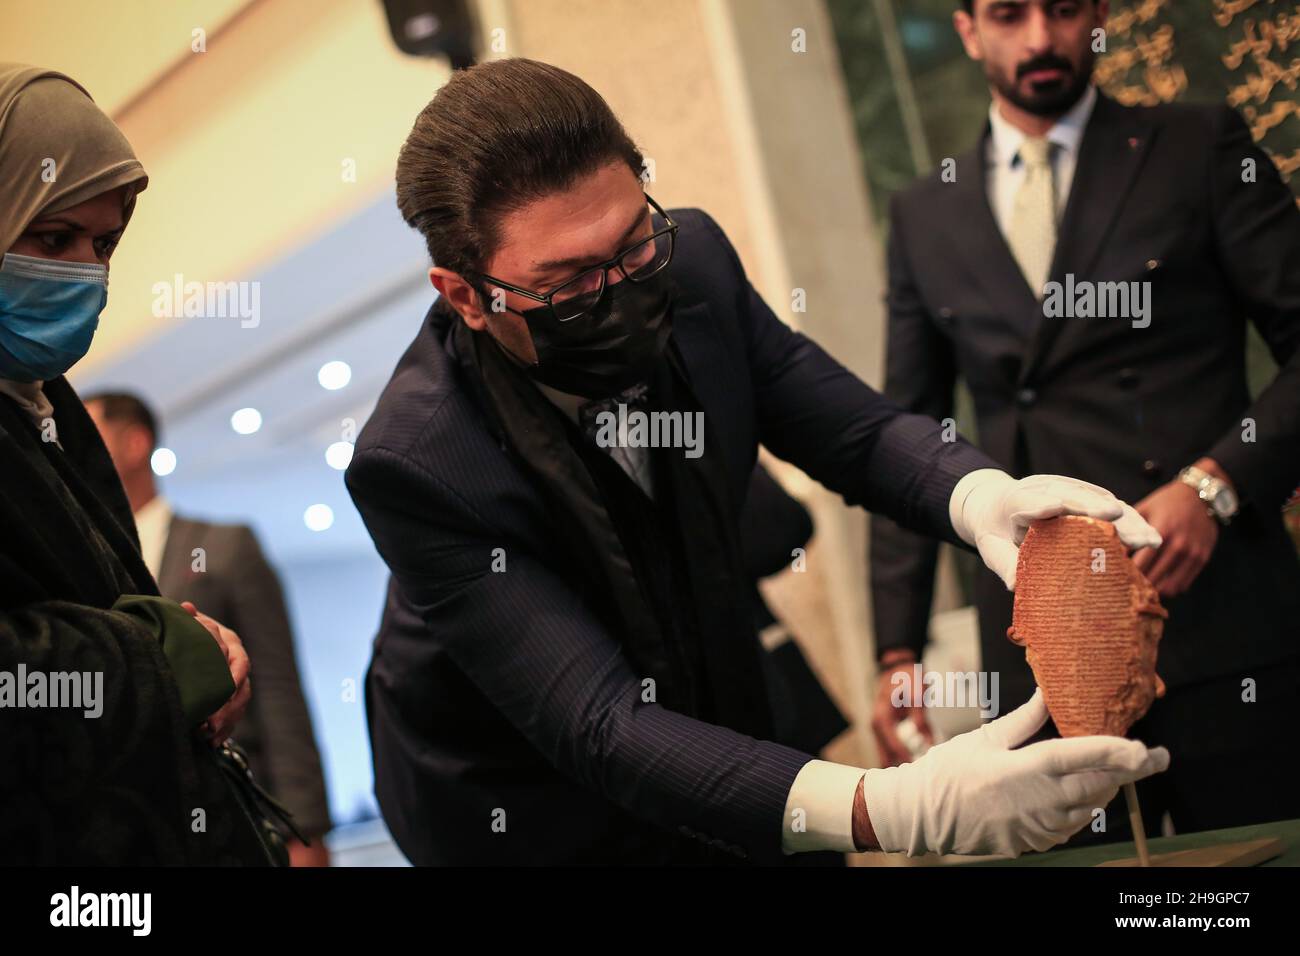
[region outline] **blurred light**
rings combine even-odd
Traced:
[[[154,473],[159,476],[166,476],[172,473],[177,465],[177,457],[171,449],[164,447],[158,447],[151,456],[151,467]]]
[[[412,40],[423,40],[434,35],[440,27],[440,22],[437,16],[431,13],[424,13],[408,17],[403,28],[407,37]]]
[[[334,519],[333,510],[327,505],[318,503],[308,507],[304,514],[304,522],[311,531],[324,531],[332,526]]]
[[[250,407],[238,409],[230,418],[231,426],[237,433],[245,435],[252,434],[258,431],[262,424],[262,416],[258,410]]]
[[[328,446],[325,455],[327,463],[336,470],[343,470],[347,468],[352,458],[354,446],[351,442],[339,441]]]
[[[327,390],[335,390],[343,388],[350,382],[352,371],[350,367],[346,362],[336,360],[328,362],[321,367],[318,373],[318,380],[320,385]]]
[[[911,18],[903,15],[900,19],[898,29],[904,46],[909,50],[924,52],[934,51],[940,47],[946,37],[934,20]],[[948,17],[944,17],[944,26],[949,29]]]

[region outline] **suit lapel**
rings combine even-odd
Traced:
[[[704,439],[706,448],[715,443],[722,448],[727,478],[735,501],[743,501],[753,460],[753,435],[745,435],[739,428],[723,426],[737,421],[735,376],[720,374],[722,370],[733,371],[733,361],[722,341],[710,308],[706,301],[689,297],[680,286],[676,286],[680,297],[674,305],[672,337],[685,369],[691,390],[705,413],[706,429],[712,430]]]
[[[1099,95],[1082,140],[1066,210],[1060,227],[1051,272],[1051,280],[1064,283],[1066,274],[1089,279],[1099,253],[1131,189],[1154,135],[1154,129],[1139,125],[1134,115],[1104,96]],[[1020,378],[1021,385],[1040,367],[1047,352],[1061,332],[1066,320],[1043,318],[1039,309],[1039,320],[1027,345]]]

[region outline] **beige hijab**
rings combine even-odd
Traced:
[[[0,257],[9,249],[39,214],[62,211],[109,190],[128,185],[124,214],[124,225],[133,213],[136,195],[147,186],[147,175],[122,133],[94,103],[87,91],[64,74],[19,64],[0,62]],[[39,425],[54,411],[39,382],[16,382],[0,378],[0,393],[8,396]]]
[[[123,221],[129,220],[137,194],[145,188],[149,179],[123,134],[92,100],[88,92],[69,77],[57,72],[19,64],[0,62],[0,217],[0,255],[4,254],[38,215],[61,211],[119,186],[135,184],[128,192]]]

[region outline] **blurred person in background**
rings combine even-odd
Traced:
[[[239,631],[257,680],[237,736],[259,783],[292,812],[295,826],[311,843],[290,840],[289,851],[293,866],[328,865],[329,855],[322,838],[330,826],[323,773],[295,656],[293,634],[279,579],[266,559],[252,529],[244,525],[211,523],[175,514],[166,498],[158,492],[151,460],[158,441],[158,418],[140,397],[129,393],[105,392],[85,396],[84,404],[104,441],[123,486],[137,525],[143,559],[165,597],[179,602],[190,601]]]
[[[228,738],[249,700],[248,659],[235,632],[193,608],[162,598],[141,556],[130,507],[100,436],[64,373],[87,352],[107,298],[109,262],[148,178],[121,132],[74,80],[53,71],[0,62],[0,476],[0,861],[6,864],[83,865],[267,864],[274,861],[215,747]]]
[[[1132,729],[1133,736],[1169,747],[1172,771],[1137,785],[1148,831],[1158,833],[1166,811],[1180,833],[1300,817],[1300,793],[1276,781],[1274,741],[1294,734],[1300,714],[1300,566],[1279,512],[1300,477],[1300,213],[1293,195],[1240,116],[1225,104],[1124,108],[1093,85],[1094,43],[1110,12],[1106,0],[963,0],[953,19],[968,53],[986,72],[992,104],[976,148],[956,159],[954,182],[935,172],[894,197],[890,234],[886,394],[908,410],[943,419],[953,414],[955,381],[962,376],[972,393],[981,447],[1011,474],[1066,473],[1114,489],[1162,535],[1162,546],[1133,556],[1169,610],[1156,667],[1169,690]],[[893,763],[910,759],[894,729],[909,714],[925,728],[924,713],[890,706],[891,676],[918,661],[927,639],[938,545],[883,518],[872,523],[871,570],[877,645],[882,667],[874,727]],[[1036,685],[1022,649],[1007,640],[1013,597],[997,576],[976,569],[982,669],[999,673],[1004,709],[1028,700]],[[1123,315],[1048,314],[1050,284],[1090,291],[1103,303],[1107,283],[1134,291]],[[1254,324],[1281,369],[1257,397],[1249,393],[1246,366],[1247,324]],[[1127,814],[1119,803],[1110,808],[1106,840],[1129,839]]]

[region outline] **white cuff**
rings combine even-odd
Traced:
[[[864,769],[814,759],[805,764],[796,777],[789,791],[784,816],[782,847],[786,854],[823,850],[851,853],[858,851],[853,839],[852,825],[853,807],[858,785],[864,774]]]
[[[906,852],[908,856],[917,856],[928,852],[921,826],[922,807],[908,804],[904,782],[904,776],[915,772],[915,764],[904,764],[896,767],[877,768],[867,772],[863,781],[864,799],[878,847],[885,852]],[[911,798],[915,800],[915,793],[911,792]]]
[[[949,515],[952,526],[960,538],[968,544],[975,546],[974,522],[969,519],[968,504],[978,505],[991,497],[990,492],[1008,482],[1014,483],[1015,479],[1002,470],[991,468],[971,471],[961,478],[954,488],[949,503]],[[975,500],[971,501],[973,493]]]

